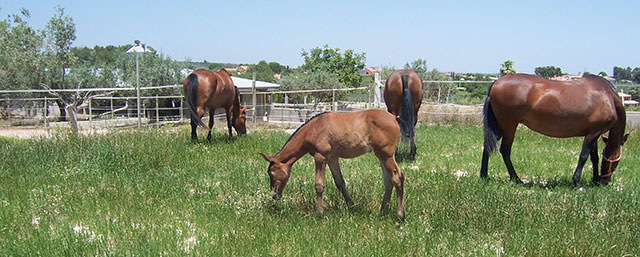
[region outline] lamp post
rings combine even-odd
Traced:
[[[137,125],[139,129],[141,126],[140,103],[141,104],[140,96],[139,77],[139,66],[138,61],[139,57],[139,53],[150,52],[139,40],[135,40],[134,43],[136,44],[125,52],[130,53],[135,53],[136,59],[136,96],[137,102],[136,106],[138,120]]]

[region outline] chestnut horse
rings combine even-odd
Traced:
[[[397,217],[403,221],[405,216],[403,197],[403,189],[404,177],[395,160],[394,153],[400,138],[400,129],[394,115],[382,110],[366,110],[352,113],[323,113],[313,117],[295,131],[276,155],[268,156],[260,153],[264,159],[270,163],[267,171],[270,178],[270,185],[271,195],[275,200],[280,198],[289,178],[292,165],[300,158],[308,153],[315,159],[315,185],[317,196],[317,210],[319,214],[324,214],[324,203],[322,198],[325,185],[325,169],[328,164],[337,187],[341,192],[348,206],[352,207],[353,203],[346,189],[344,181],[339,164],[338,158],[353,158],[372,151],[378,159],[382,170],[385,189],[382,202],[381,212],[386,212],[391,195],[392,185],[396,188]]]
[[[209,111],[209,131],[206,139],[211,140],[211,133],[214,123],[215,108],[225,108],[229,134],[229,138],[233,139],[232,126],[235,128],[238,134],[246,134],[246,107],[241,107],[239,99],[239,91],[234,85],[230,76],[223,68],[215,72],[208,70],[200,69],[192,72],[183,82],[183,89],[186,100],[191,116],[192,140],[197,140],[196,126],[205,126],[201,119],[207,107]]]
[[[512,182],[522,183],[515,172],[510,158],[511,148],[517,127],[520,122],[535,131],[548,136],[562,138],[584,136],[582,148],[572,179],[573,186],[580,187],[580,178],[583,166],[590,155],[593,168],[593,182],[607,184],[621,158],[622,146],[629,136],[625,134],[626,114],[620,98],[611,84],[601,77],[588,75],[577,80],[564,82],[548,80],[537,76],[522,74],[504,75],[490,87],[483,109],[484,137],[484,146],[480,174],[483,178],[487,177],[488,158],[495,150],[497,141],[501,139],[500,151]],[[603,137],[605,147],[602,154],[601,174],[598,175],[597,139],[608,130],[609,138]]]
[[[417,115],[422,102],[423,92],[423,85],[422,78],[415,72],[411,70],[394,71],[386,80],[384,92],[384,100],[388,111],[398,117],[398,122],[400,125],[402,133],[402,142],[409,143],[411,148],[410,153],[410,159],[413,160],[415,158],[416,148],[414,141],[415,131],[415,126],[417,122]]]

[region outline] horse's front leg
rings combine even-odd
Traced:
[[[597,139],[600,133],[596,133],[585,136],[584,141],[583,139],[582,149],[580,153],[578,163],[575,170],[572,179],[573,186],[577,188],[582,187],[580,180],[582,170],[584,164],[592,151],[592,149],[597,141]]]
[[[211,137],[212,131],[214,124],[214,118],[215,110],[209,110],[209,129],[207,139],[209,141],[211,141]]]
[[[598,171],[598,163],[599,159],[597,149],[597,140],[596,138],[596,143],[594,143],[592,148],[591,151],[591,159],[593,171],[593,178],[592,180],[594,184],[598,185],[600,181],[600,177]]]
[[[385,207],[384,205],[387,204],[390,196],[390,189],[387,189],[387,184],[390,179],[390,183],[395,187],[396,191],[397,214],[397,218],[401,221],[405,220],[404,199],[403,195],[404,193],[404,177],[402,173],[394,159],[392,155],[381,161],[382,166],[383,164],[383,172],[385,172],[385,195],[383,198],[383,208]]]
[[[326,158],[317,154],[315,157],[314,155],[316,172],[315,177],[315,185],[317,197],[317,211],[320,215],[324,214],[324,206],[323,195],[325,184],[325,176],[326,162],[327,164]]]
[[[230,106],[229,108],[226,108],[226,116],[228,128],[229,136],[230,141],[232,138],[233,140],[232,125],[231,110]]]

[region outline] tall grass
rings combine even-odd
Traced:
[[[257,153],[274,154],[289,137],[285,133],[257,130],[230,143],[223,131],[216,133],[212,142],[191,143],[187,126],[175,132],[165,130],[116,132],[109,134],[76,137],[62,133],[53,137],[26,140],[0,138],[0,256],[41,255],[45,256],[90,255],[301,255],[397,256],[418,255],[608,255],[613,256],[640,255],[640,184],[636,169],[640,164],[637,131],[632,131],[621,162],[609,186],[591,186],[591,166],[586,164],[582,178],[585,189],[572,189],[571,179],[582,139],[552,139],[520,127],[513,149],[512,159],[518,175],[530,185],[526,187],[511,184],[499,154],[491,157],[489,165],[489,182],[478,178],[482,139],[481,128],[471,125],[456,124],[447,126],[419,126],[416,139],[418,150],[416,161],[399,163],[405,177],[406,222],[396,229],[394,215],[380,216],[379,211],[383,188],[381,171],[373,154],[340,161],[348,189],[356,205],[349,210],[328,175],[325,197],[328,212],[320,218],[315,212],[314,168],[312,158],[306,155],[293,166],[291,178],[281,200],[275,203],[268,195],[267,164]]]

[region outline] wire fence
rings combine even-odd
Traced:
[[[374,108],[386,108],[383,100],[384,81],[377,79],[369,86],[353,88],[287,91],[244,88],[240,90],[242,105],[247,107],[247,120],[252,123],[265,122],[289,125],[300,124],[316,114],[329,111],[338,112],[350,112]],[[159,126],[170,123],[188,122],[189,114],[182,93],[182,85],[167,85],[165,86],[141,87],[140,106],[136,106],[139,100],[135,94],[135,87],[117,88],[57,89],[57,93],[101,94],[111,91],[111,95],[94,97],[77,112],[81,127],[137,127],[139,119],[142,126]],[[481,105],[492,81],[423,81],[424,94],[423,102],[418,119],[425,122],[446,121],[467,121],[480,122]],[[0,90],[0,125],[26,125],[50,127],[69,126],[63,120],[63,109],[57,104],[57,99],[50,96],[47,90]],[[224,109],[217,109],[214,114],[214,119],[225,120]]]

